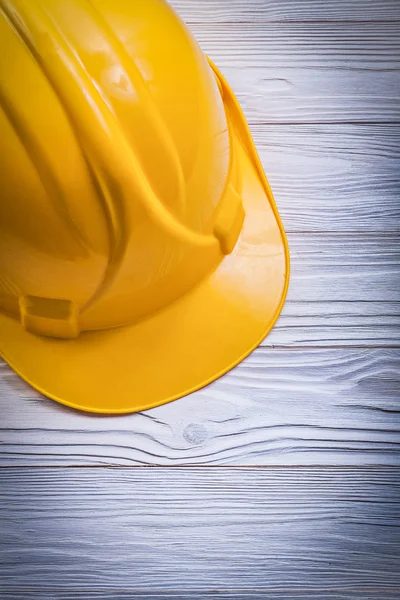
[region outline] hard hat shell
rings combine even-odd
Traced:
[[[188,30],[166,2],[155,0],[0,0],[0,354],[30,385],[59,402],[88,411],[111,413],[131,412],[159,405],[202,387],[235,366],[261,342],[278,317],[286,295],[289,273],[289,255],[283,227],[241,109],[223,76],[203,54]]]

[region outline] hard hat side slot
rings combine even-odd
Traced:
[[[21,323],[25,330],[33,334],[63,339],[70,339],[78,337],[80,332],[78,321],[78,307],[72,302],[67,300],[57,299],[42,298],[34,296],[21,296],[19,300],[21,320]]]

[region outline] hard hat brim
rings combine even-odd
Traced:
[[[235,138],[234,143],[243,179],[243,203],[246,215],[242,232],[233,252],[224,258],[216,271],[188,294],[162,311],[137,324],[113,330],[83,333],[74,340],[59,340],[29,334],[16,319],[0,313],[0,356],[29,384],[43,394],[67,406],[90,412],[110,414],[121,414],[145,410],[174,400],[204,387],[237,365],[259,345],[274,325],[285,301],[289,278],[289,252],[285,233],[270,189],[242,112],[229,86],[214,65],[210,63],[220,82],[228,117]]]

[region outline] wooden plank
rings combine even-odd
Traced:
[[[288,300],[284,308],[282,315],[272,331],[262,345],[268,347],[313,347],[317,346],[332,347],[344,346],[353,347],[394,347],[399,345],[400,333],[400,302],[384,302],[322,301],[310,301],[296,302],[296,289],[299,285],[294,274],[293,281]]]
[[[341,68],[345,70],[354,70],[356,66],[378,72],[384,66],[398,71],[400,63],[400,22],[376,23],[327,23],[282,23],[197,24],[193,28],[193,32],[205,51],[212,56],[218,56],[220,66],[261,67],[267,71],[271,62],[276,67],[307,68],[311,67],[318,68],[324,67]]]
[[[292,268],[289,295],[289,299],[298,302],[359,302],[363,303],[378,302],[400,302],[400,251],[399,236],[345,234],[338,235],[324,234],[305,234],[289,234],[289,241]],[[359,314],[363,315],[363,306],[359,304]]]
[[[281,349],[259,348],[249,359],[223,378],[195,394],[146,413],[115,418],[89,415],[68,409],[41,397],[4,366],[0,369],[1,466],[128,465],[382,465],[400,466],[400,412],[399,401],[400,379],[400,349]]]
[[[256,145],[272,187],[286,228],[289,232],[306,231],[370,232],[379,230],[400,232],[400,180],[398,176],[400,168],[400,125],[335,125],[319,126],[307,125],[286,126],[262,125],[252,125],[251,129]]]
[[[218,51],[215,49],[212,54],[213,60],[218,64],[239,100],[249,123],[291,124],[304,123],[325,124],[336,123],[400,123],[400,111],[397,99],[400,86],[400,71],[383,61],[377,70],[362,67],[355,59],[349,59],[347,65],[337,66],[325,66],[325,56],[320,54],[321,67],[304,64],[291,65],[289,60],[286,65],[275,66],[276,58],[265,59],[265,65],[257,67],[242,66],[242,61],[238,57],[236,66],[219,59]],[[240,39],[235,44],[240,47]],[[285,38],[282,43],[287,43]]]
[[[277,123],[400,122],[400,108],[398,100],[400,85],[400,23],[375,24],[371,23],[322,23],[280,24],[256,22],[252,24],[195,24],[192,29],[203,49],[222,70],[236,93],[250,122]]]
[[[349,597],[348,592],[340,590],[291,590],[287,592],[265,590],[225,592],[203,590],[199,594],[190,590],[190,600],[315,600],[363,600],[398,600],[399,591],[398,587],[382,589],[378,588],[359,591],[351,590],[351,597]],[[81,593],[78,589],[71,593],[57,590],[44,590],[40,588],[33,590],[17,590],[13,588],[2,590],[2,600],[78,600],[82,598],[88,600],[189,600],[188,592],[161,592],[115,591],[95,591],[89,590]]]
[[[0,540],[0,578],[4,589],[57,590],[86,597],[86,591],[138,594],[174,591],[179,594],[256,593],[261,597],[293,598],[297,592],[348,594],[348,598],[363,591],[380,599],[400,591],[400,541],[398,529],[400,473],[399,469],[132,469],[99,469],[4,469],[0,471],[0,514],[2,534]]]
[[[398,0],[354,0],[350,2],[346,0],[328,0],[324,2],[317,0],[269,0],[265,2],[258,0],[203,0],[199,3],[192,0],[169,0],[177,12],[189,23],[238,22],[255,22],[266,21],[270,22],[315,21],[386,21],[400,20],[400,6]]]

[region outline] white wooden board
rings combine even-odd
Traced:
[[[398,100],[400,85],[400,22],[385,23],[268,23],[196,24],[192,28],[203,49],[221,69],[236,93],[250,123],[333,123],[400,122],[400,106]]]
[[[274,193],[287,232],[316,232],[320,231],[364,233],[373,231],[392,232],[399,236],[400,230],[400,125],[302,125],[290,126],[252,125],[251,130],[259,153]],[[362,245],[363,240],[354,236],[347,241],[355,247]]]
[[[346,0],[327,0],[323,2],[315,0],[246,0],[202,0],[196,3],[192,0],[171,0],[171,3],[180,15],[190,24],[198,22],[208,24],[215,22],[231,23],[236,22],[293,22],[349,21],[353,22],[376,21],[389,21],[400,20],[400,6],[398,0],[357,0],[350,2]]]
[[[229,592],[223,592],[216,590],[196,592],[192,590],[188,591],[155,592],[147,591],[142,592],[138,591],[101,590],[80,592],[76,590],[71,592],[56,590],[43,590],[42,588],[18,590],[14,588],[2,590],[2,600],[76,600],[80,597],[86,600],[186,600],[234,600],[379,600],[386,599],[398,600],[398,587],[389,587],[383,588],[379,586],[374,588],[362,589],[362,591],[352,590],[350,594],[346,590],[338,589],[327,591],[322,589],[304,590],[291,590],[287,592],[266,589],[260,590],[249,590]]]
[[[334,597],[355,598],[362,592],[375,600],[400,594],[400,568],[398,519],[400,512],[399,471],[388,469],[175,469],[3,469],[0,473],[0,513],[1,525],[0,554],[0,579],[4,592],[32,590],[42,599],[42,591],[65,592],[85,599],[88,592],[114,598],[123,593],[132,599],[145,593],[156,599],[171,591],[181,597],[214,598],[220,593],[240,597],[289,599],[299,597],[323,598],[328,589]]]
[[[400,189],[399,178],[400,100],[400,4],[399,0],[205,0],[171,0],[207,52],[226,75],[243,106],[288,232],[292,258],[292,280],[283,316],[262,347],[230,374],[198,393],[147,413],[115,418],[81,414],[58,405],[34,392],[4,365],[0,364],[0,600],[125,600],[209,599],[239,600],[397,600],[400,596],[399,476],[400,412]]]

